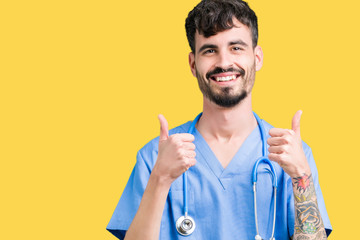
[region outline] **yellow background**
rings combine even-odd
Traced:
[[[202,109],[202,98],[195,79],[190,73],[187,60],[189,49],[185,35],[184,22],[188,12],[197,4],[198,0],[174,1],[165,0],[151,1],[1,1],[0,6],[0,157],[1,163],[0,172],[0,239],[115,239],[105,228],[118,201],[133,167],[137,150],[159,134],[158,113],[165,114],[171,128],[191,119]],[[330,239],[346,239],[352,237],[358,226],[360,211],[358,200],[359,180],[359,95],[359,2],[354,0],[288,1],[250,0],[250,5],[259,17],[260,44],[265,56],[263,69],[258,73],[253,91],[253,107],[258,114],[276,127],[290,128],[293,114],[299,109],[303,110],[301,125],[302,137],[312,148],[319,172],[321,186],[334,230]]]

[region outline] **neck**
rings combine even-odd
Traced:
[[[256,119],[253,115],[252,110],[251,97],[251,93],[237,105],[231,108],[227,108],[221,107],[210,101],[204,97],[203,103],[203,114],[198,123],[197,126],[198,131],[206,138],[210,138],[215,139],[219,141],[229,141],[233,139],[242,138],[250,134],[250,133],[257,125]]]

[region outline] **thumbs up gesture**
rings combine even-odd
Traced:
[[[169,137],[168,129],[168,125],[167,121],[164,116],[160,114],[158,117],[160,122],[160,133],[159,144],[158,157],[153,170],[153,173],[157,175],[157,176],[171,184],[172,182],[196,163],[195,156],[196,156],[195,149],[195,144],[191,143],[194,141],[194,137],[192,134],[184,133],[174,134]]]
[[[302,112],[303,111],[299,110],[295,114],[292,120],[292,130],[286,129],[274,128],[270,129],[269,133],[271,137],[267,141],[269,147],[268,149],[269,153],[268,158],[273,161],[277,162],[291,178],[294,178],[302,176],[305,174],[312,174],[302,147],[302,142],[300,132],[300,120]]]

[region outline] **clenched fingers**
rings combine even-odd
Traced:
[[[268,149],[269,153],[288,153],[289,151],[289,146],[287,145],[282,145],[278,146],[270,146]]]
[[[268,157],[271,161],[277,162],[280,166],[283,166],[286,161],[288,160],[288,156],[283,154],[271,153],[270,154],[269,152]]]
[[[269,135],[272,137],[280,137],[288,135],[293,135],[296,133],[293,130],[289,129],[273,128],[269,130]]]
[[[195,144],[194,144],[191,142],[183,142],[182,145],[183,148],[187,150],[191,150],[194,151],[196,147]]]
[[[193,142],[195,140],[194,135],[187,133],[177,133],[179,134],[174,134],[169,137],[172,141],[178,142],[182,141],[183,142]]]
[[[286,136],[282,137],[271,137],[267,139],[267,142],[269,146],[278,146],[290,143],[290,138]]]
[[[195,158],[196,156],[196,152],[192,150],[185,150],[183,154],[181,155],[187,158]]]

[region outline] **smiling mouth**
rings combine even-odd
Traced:
[[[235,75],[221,76],[211,76],[210,79],[217,82],[226,82],[234,80],[240,76],[239,74]]]

